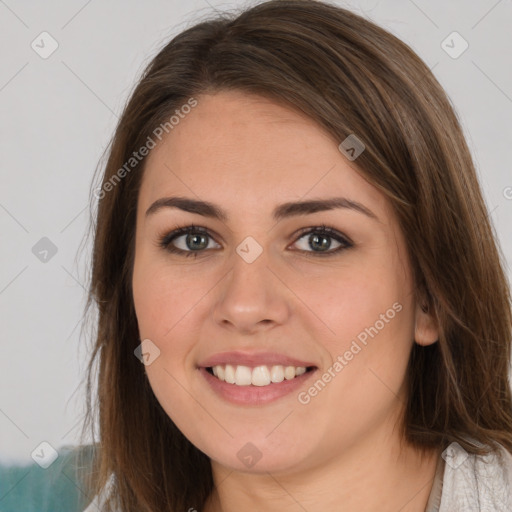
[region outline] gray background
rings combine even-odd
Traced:
[[[0,0],[1,63],[0,70],[0,123],[1,165],[0,226],[2,234],[0,280],[1,335],[0,386],[0,462],[31,462],[30,453],[44,440],[56,448],[77,442],[84,399],[80,383],[85,373],[87,346],[80,332],[90,257],[90,240],[83,243],[89,224],[89,198],[93,174],[123,106],[145,64],[170,37],[216,9],[225,10],[255,2],[157,1],[150,2],[82,0],[44,3]],[[512,145],[512,79],[511,54],[512,0],[446,1],[409,0],[385,1],[337,1],[383,26],[409,44],[433,70],[451,98],[463,125],[479,171],[491,216],[501,242],[511,276],[512,179],[510,149]],[[455,30],[469,43],[469,48],[456,59],[448,55],[440,44]],[[59,43],[56,51],[45,60],[31,48],[32,41],[42,46],[40,35],[45,30]],[[33,248],[45,236],[58,249],[55,255],[34,254]],[[458,52],[461,41],[447,42]],[[46,38],[45,49],[51,48]]]

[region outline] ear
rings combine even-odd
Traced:
[[[437,319],[434,313],[430,311],[430,305],[425,299],[416,301],[415,322],[415,334],[414,341],[418,344],[422,346],[430,345],[438,341],[439,337],[439,329]]]

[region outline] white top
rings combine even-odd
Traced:
[[[433,484],[425,512],[512,512],[512,456],[504,447],[500,447],[500,452],[481,456],[466,453],[457,443],[452,443],[443,453],[439,459]],[[102,512],[105,490],[100,495],[96,496],[84,512]],[[111,484],[112,478],[107,485]]]
[[[430,496],[425,512],[512,512],[512,456],[501,444],[499,452],[481,456],[469,454],[462,449],[458,443],[452,443],[443,453],[439,460]]]

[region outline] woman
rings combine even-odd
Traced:
[[[100,189],[89,303],[99,306],[98,335],[89,365],[89,396],[94,364],[98,362],[99,422],[101,441],[92,495],[100,493],[88,510],[152,511],[290,510],[401,511],[511,510],[512,399],[508,380],[512,323],[509,290],[470,154],[449,100],[425,64],[403,42],[368,21],[334,5],[306,0],[267,1],[235,16],[219,16],[180,33],[152,60],[126,107],[114,136]]]

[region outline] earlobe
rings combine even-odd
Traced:
[[[419,302],[416,307],[415,322],[415,332],[414,341],[418,344],[424,346],[430,345],[438,341],[439,337],[439,330],[436,317],[430,310],[426,302]]]

